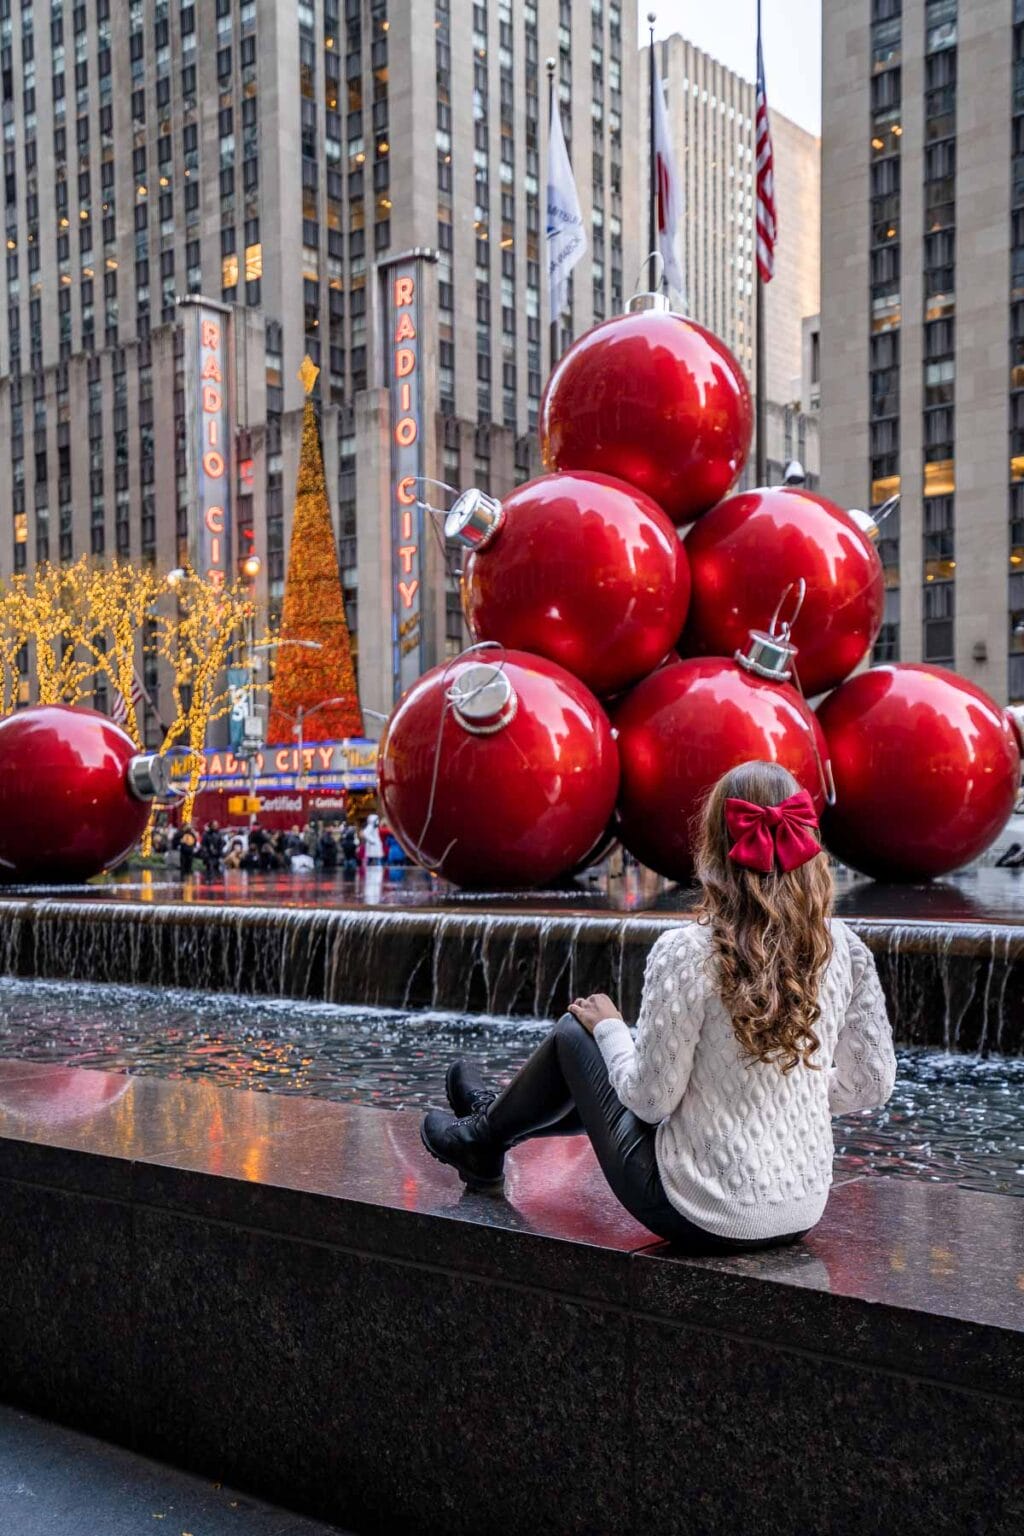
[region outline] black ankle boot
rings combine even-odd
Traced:
[[[421,1138],[425,1147],[435,1159],[454,1168],[468,1188],[499,1194],[503,1188],[505,1150],[490,1134],[485,1112],[459,1118],[441,1111],[431,1111],[425,1115],[421,1127]]]
[[[447,1070],[445,1081],[446,1096],[453,1113],[460,1118],[480,1113],[488,1108],[496,1097],[495,1093],[486,1089],[475,1067],[460,1058],[452,1063]]]

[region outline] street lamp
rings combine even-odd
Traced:
[[[241,570],[243,575],[249,579],[254,581],[258,576],[262,567],[262,563],[261,559],[258,555],[253,553],[245,557],[241,564]]]
[[[260,661],[256,653],[273,650],[285,646],[293,646],[320,651],[323,643],[311,640],[282,638],[256,643],[252,639],[252,616],[250,615],[248,633],[246,664],[249,675],[248,694],[249,701],[243,725],[243,738],[248,756],[249,768],[249,791],[251,799],[255,799],[257,742],[261,732],[252,729],[248,722],[259,719],[252,711],[252,702],[255,686],[255,674]],[[259,557],[254,555],[247,558],[259,566]],[[255,823],[255,813],[250,810],[250,825]]]
[[[350,702],[342,696],[336,696],[329,699],[321,701],[308,709],[300,705],[294,718],[295,722],[293,733],[297,738],[297,747],[299,762],[299,769],[297,787],[304,788],[306,776],[303,763],[304,739],[304,723],[307,718],[323,709],[339,704],[345,704]]]

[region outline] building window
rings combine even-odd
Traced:
[[[924,620],[923,655],[926,662],[952,665],[954,656],[955,585],[952,581],[933,580],[924,587]]]

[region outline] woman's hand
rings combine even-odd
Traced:
[[[622,1018],[619,1010],[610,998],[604,994],[594,994],[585,998],[579,998],[569,1005],[568,1011],[592,1034],[599,1023],[609,1018]]]

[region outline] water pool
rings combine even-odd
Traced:
[[[499,1083],[515,1069],[549,1026],[542,1022],[435,1013],[414,1014],[196,992],[0,979],[0,1056],[175,1078],[203,1077],[237,1088],[317,1096],[391,1109],[415,1109],[443,1103],[443,1072],[454,1054],[477,1057],[487,1078]],[[835,1121],[837,1171],[910,1177],[1024,1196],[1024,1059],[957,1055],[922,1049],[900,1050],[897,1087],[888,1106]]]

